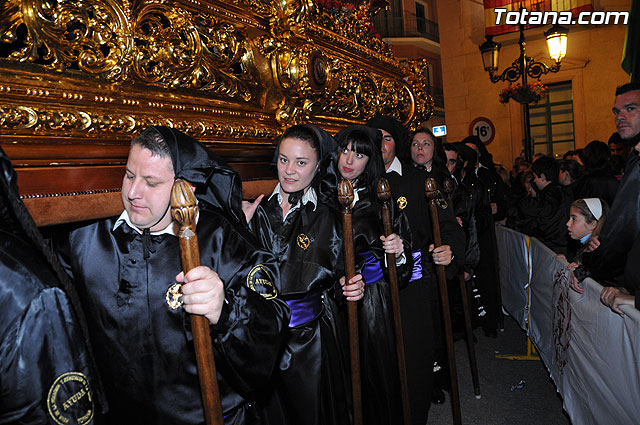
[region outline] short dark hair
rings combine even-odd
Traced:
[[[617,86],[615,94],[616,96],[621,95],[627,93],[631,91],[640,90],[640,83],[632,82]]]
[[[543,156],[538,159],[532,164],[532,170],[538,177],[544,175],[547,181],[558,183],[559,170],[557,161],[553,158],[548,156]]]
[[[169,147],[161,133],[157,129],[150,127],[131,140],[130,149],[137,145],[152,152],[154,156],[158,156],[162,158],[171,158],[171,154]]]
[[[458,148],[452,143],[451,143],[448,142],[443,144],[443,147],[445,151],[453,151],[457,153],[458,153]]]
[[[581,175],[582,171],[582,167],[577,161],[573,160],[566,159],[559,162],[559,168],[560,170],[568,172],[569,176],[572,181],[576,181]]]

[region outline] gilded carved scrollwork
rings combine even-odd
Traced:
[[[434,103],[428,92],[425,63],[400,64],[387,45],[372,31],[371,18],[373,11],[385,6],[385,0],[366,1],[336,9],[324,0],[127,0],[5,0],[0,6],[0,91],[5,81],[7,62],[14,60],[32,64],[46,81],[55,81],[51,69],[65,76],[66,92],[83,92],[81,97],[60,96],[60,87],[39,98],[29,94],[30,86],[39,79],[18,81],[9,77],[20,89],[9,93],[14,102],[2,105],[1,128],[20,134],[51,132],[63,136],[65,131],[89,134],[131,134],[152,123],[163,123],[182,128],[195,136],[239,140],[243,138],[274,139],[284,126],[303,121],[320,122],[335,126],[350,122],[361,122],[378,113],[394,115],[407,125],[414,126],[429,119]],[[57,109],[47,105],[52,99],[63,106]],[[172,111],[167,111],[165,99],[171,99]],[[145,108],[144,114],[132,112],[141,107]],[[76,84],[73,76],[82,75]],[[87,78],[99,84],[86,83]]]
[[[282,45],[269,55],[274,73],[275,84],[284,94],[276,112],[276,119],[285,125],[290,122],[307,121],[311,119],[313,110],[318,107],[328,95],[331,84],[332,76],[329,71],[329,61],[323,52],[308,43],[296,49],[292,49],[286,45]]]
[[[167,87],[185,87],[211,91],[224,97],[238,98],[248,102],[253,97],[251,87],[256,85],[251,79],[242,65],[242,59],[246,51],[244,35],[231,24],[215,17],[192,13],[162,4],[149,4],[142,9],[133,26],[135,37],[136,51],[133,59],[135,75],[144,82],[160,84]]]
[[[29,129],[35,134],[51,134],[51,131],[59,130],[67,134],[81,134],[87,136],[93,135],[100,137],[112,133],[125,135],[124,139],[130,139],[134,135],[151,125],[167,125],[178,129],[196,137],[238,139],[250,138],[251,140],[268,142],[277,136],[278,131],[265,125],[229,121],[224,122],[214,119],[186,120],[176,119],[170,116],[149,117],[145,115],[129,114],[104,114],[84,111],[27,107],[21,106],[16,107],[0,105],[0,127],[12,130]]]
[[[427,60],[423,59],[421,60],[409,60],[404,63],[408,86],[413,97],[413,107],[414,111],[407,122],[407,126],[411,129],[417,129],[421,124],[429,119],[433,113],[434,101],[428,90],[428,70],[429,64]]]
[[[110,80],[117,81],[126,78],[127,62],[132,46],[132,37],[128,30],[129,23],[121,2],[107,0],[103,1],[80,2],[71,0],[8,0],[0,10],[0,33],[4,42],[18,42],[18,48],[11,53],[12,58],[22,61],[34,61],[38,60],[59,71],[72,67],[91,74],[100,74]],[[23,37],[18,36],[20,28],[26,29],[27,34]]]

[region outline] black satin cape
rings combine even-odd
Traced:
[[[359,307],[359,329],[361,364],[360,363],[364,423],[373,425],[377,424],[382,425],[402,423],[402,402],[396,350],[396,344],[388,270],[385,266],[385,253],[380,236],[384,234],[379,203],[370,199],[368,188],[358,191],[359,199],[352,210],[352,218],[357,271],[361,272],[365,260],[358,254],[370,251],[380,263],[385,277],[375,282],[367,282],[365,293]],[[406,217],[392,204],[393,218],[393,231],[402,238],[404,243],[406,263],[397,267],[398,282],[404,282],[403,287],[410,277],[413,264],[410,239],[410,231]],[[343,343],[348,346],[348,340]]]
[[[51,252],[45,247],[35,224],[19,198],[16,175],[7,156],[0,147],[0,165],[2,172],[0,179],[0,303],[3,307],[0,311],[0,423],[40,424],[49,423],[90,424],[97,420],[105,405],[100,392],[101,388],[78,316],[79,305],[72,302],[61,279],[64,275]],[[64,404],[75,394],[81,394],[71,403]]]
[[[151,236],[150,257],[144,260],[142,236],[125,223],[112,230],[116,219],[108,219],[76,229],[60,243],[59,251],[63,264],[75,281],[87,311],[92,340],[110,404],[109,424],[204,424],[204,418],[193,344],[190,333],[188,316],[182,308],[173,311],[167,304],[165,297],[177,274],[182,270],[178,238],[169,234]],[[225,305],[218,323],[211,331],[225,424],[255,424],[248,416],[253,412],[248,404],[265,391],[275,365],[288,319],[288,307],[277,299],[268,300],[249,288],[260,278],[270,282],[262,286],[267,289],[276,285],[279,275],[273,256],[242,236],[224,215],[201,209],[197,227],[201,264],[214,270],[225,284]]]
[[[322,203],[315,206],[310,202],[291,212],[285,221],[276,195],[269,200],[263,199],[250,222],[255,234],[261,238],[263,243],[277,258],[280,270],[279,297],[284,300],[297,300],[306,296],[331,297],[331,308],[324,307],[314,319],[290,328],[275,380],[277,389],[265,402],[269,425],[349,425],[351,421],[349,366],[339,337],[341,324],[333,307],[342,304],[344,299],[338,280],[343,274],[343,251],[340,219],[336,211]],[[309,242],[307,248],[301,241],[307,238]]]

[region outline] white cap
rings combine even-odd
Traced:
[[[601,218],[602,214],[602,204],[599,198],[587,198],[583,199],[587,206],[590,211],[597,221]]]

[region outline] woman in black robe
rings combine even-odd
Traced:
[[[436,264],[445,265],[447,277],[451,278],[457,274],[458,259],[463,257],[465,246],[464,233],[447,203],[442,198],[438,203],[438,214],[443,246],[435,247],[432,232],[431,214],[425,192],[425,179],[433,176],[426,171],[409,165],[403,165],[399,160],[408,145],[406,131],[396,119],[386,116],[375,116],[367,122],[368,126],[383,131],[383,159],[387,154],[390,160],[386,172],[386,177],[389,181],[393,198],[398,207],[407,217],[411,232],[413,267],[409,283],[400,290],[400,301],[410,404],[413,424],[422,425],[427,422],[433,383],[433,374],[435,354],[434,316],[432,312],[439,302],[436,274]]]
[[[367,425],[402,423],[402,407],[390,289],[384,266],[386,253],[395,254],[399,280],[408,280],[412,260],[410,242],[404,237],[409,234],[408,223],[404,214],[394,214],[393,225],[394,233],[385,238],[377,194],[378,180],[384,175],[384,165],[381,155],[381,132],[366,126],[352,125],[339,132],[336,137],[339,147],[339,154],[336,160],[338,171],[343,178],[351,180],[354,186],[355,197],[352,212],[353,229],[357,268],[361,273],[367,286],[359,311],[359,329],[362,379],[363,419]]]
[[[286,131],[279,142],[275,157],[277,164],[279,182],[271,196],[257,204],[245,205],[245,213],[253,231],[277,258],[280,271],[279,297],[287,302],[291,310],[291,319],[286,341],[275,377],[275,391],[265,403],[269,423],[280,425],[344,425],[351,424],[349,369],[345,354],[346,347],[341,346],[342,323],[332,306],[344,306],[344,300],[356,301],[362,298],[364,287],[360,274],[356,276],[342,289],[343,251],[341,222],[334,204],[337,177],[331,155],[336,149],[335,140],[327,133],[316,127],[308,125],[296,125]],[[330,301],[323,301],[323,297],[330,297]]]

